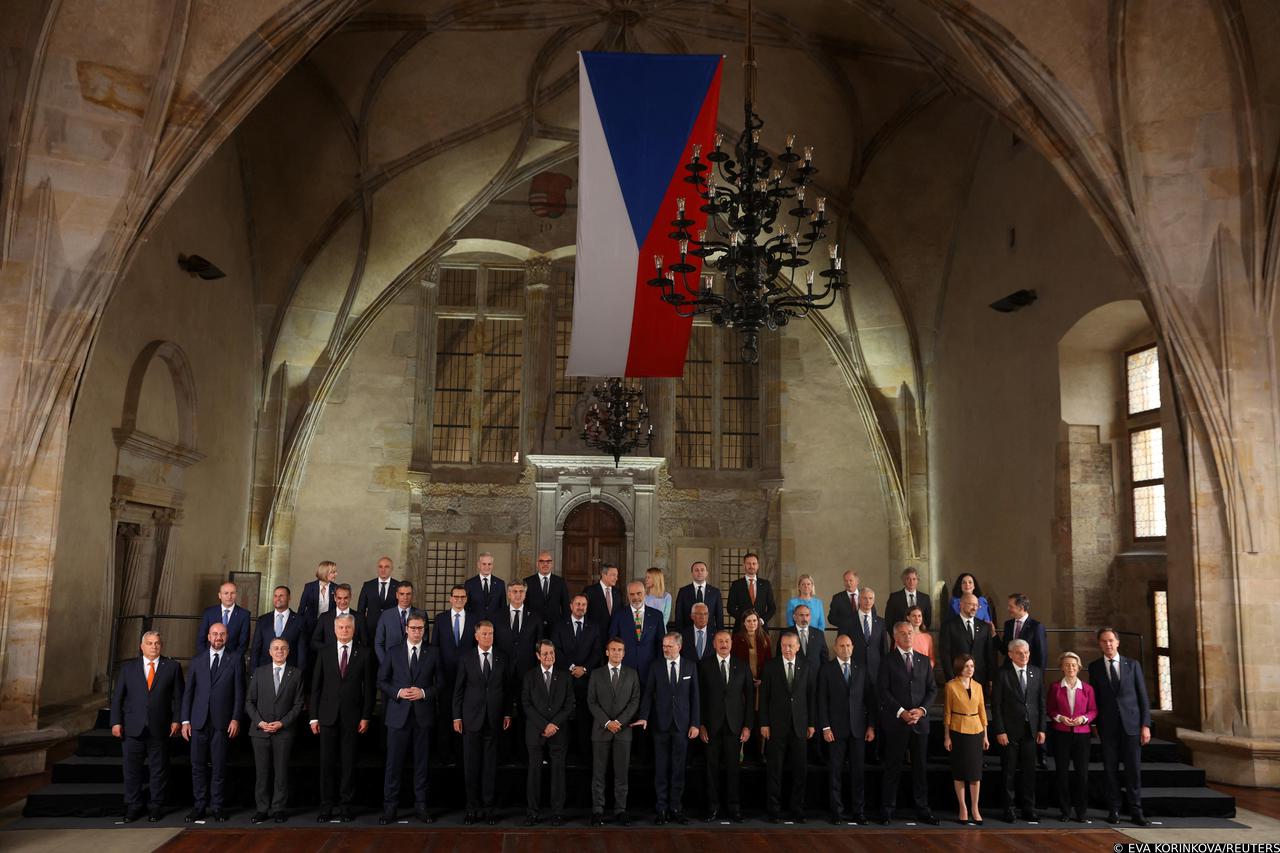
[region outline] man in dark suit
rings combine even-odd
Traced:
[[[543,636],[550,636],[553,627],[569,616],[569,598],[565,581],[553,572],[553,558],[549,551],[540,551],[536,559],[536,571],[524,579],[527,590],[526,600],[530,609],[542,615],[544,629]]]
[[[110,716],[112,736],[122,739],[125,812],[125,822],[133,822],[140,818],[144,810],[142,790],[144,760],[149,774],[148,821],[157,823],[162,817],[167,782],[169,739],[179,731],[184,687],[181,665],[172,659],[161,656],[162,640],[158,631],[148,631],[141,637],[141,657],[121,664],[112,696]]]
[[[908,566],[901,574],[903,588],[892,593],[886,602],[885,621],[891,625],[901,621],[907,621],[906,614],[911,607],[917,607],[921,609],[923,627],[927,630],[931,627],[931,600],[927,592],[919,589],[919,577],[917,569]]]
[[[542,639],[543,623],[542,616],[525,605],[526,589],[524,582],[516,580],[506,586],[507,605],[493,613],[495,644],[496,650],[510,661],[513,668],[513,676],[518,680],[538,663],[537,644]]]
[[[468,594],[467,609],[480,619],[492,620],[493,615],[502,610],[506,600],[506,585],[504,581],[493,574],[494,559],[491,553],[486,552],[479,555],[477,562],[477,574],[467,579],[464,584]]]
[[[498,739],[499,734],[511,727],[515,709],[510,662],[494,649],[494,631],[492,623],[482,619],[474,628],[475,648],[464,655],[459,663],[452,701],[453,729],[462,735],[466,792],[465,825],[473,825],[479,818],[482,807],[484,820],[490,825],[498,823],[494,810]]]
[[[759,557],[753,553],[748,553],[742,560],[743,577],[736,579],[730,586],[728,601],[728,610],[736,625],[740,621],[742,613],[749,609],[754,609],[761,620],[763,626],[767,626],[777,609],[770,581],[758,576],[759,568]]]
[[[857,663],[853,656],[854,647],[851,637],[842,634],[837,637],[835,644],[836,658],[822,666],[818,678],[815,723],[827,745],[831,822],[835,824],[866,823],[864,802],[865,744],[874,741],[877,706],[875,690],[864,666]],[[847,813],[843,805],[843,782],[846,760],[849,766],[851,811]]]
[[[1029,663],[1029,646],[1025,640],[1013,640],[1008,647],[1009,665],[995,672],[990,730],[1000,750],[1005,822],[1015,822],[1015,801],[1020,809],[1022,818],[1029,823],[1038,823],[1035,805],[1036,746],[1044,743],[1047,723],[1045,706],[1047,689],[1042,670]]]
[[[614,802],[615,818],[620,825],[629,826],[631,822],[626,810],[633,723],[639,710],[641,698],[641,686],[636,670],[623,665],[625,647],[620,639],[614,638],[605,643],[606,665],[597,668],[590,677],[588,685],[588,706],[593,720],[592,739],[593,754],[592,775],[592,826],[603,826],[607,775],[612,762],[614,778]]]
[[[352,588],[346,584],[340,584],[335,587],[333,597],[333,606],[325,613],[320,615],[311,635],[311,651],[316,654],[334,644],[336,635],[334,627],[336,618],[350,614],[353,618],[353,640],[357,646],[364,648],[370,645],[369,631],[358,613],[350,608]]]
[[[1010,644],[1015,640],[1021,639],[1029,644],[1030,663],[1042,671],[1045,669],[1047,657],[1047,631],[1041,623],[1030,616],[1029,611],[1031,603],[1029,597],[1021,593],[1013,593],[1008,598],[1007,610],[1010,618],[1004,622],[1002,633],[998,639],[998,650],[1007,656]]]
[[[253,748],[256,770],[255,789],[256,811],[251,820],[255,823],[263,823],[270,814],[277,823],[285,823],[289,786],[289,765],[295,737],[295,725],[302,713],[305,689],[302,669],[288,662],[290,651],[288,641],[277,637],[269,644],[270,662],[258,668],[251,674],[246,694],[245,707],[250,723],[249,737]]]
[[[566,758],[568,743],[567,725],[575,709],[575,697],[570,677],[565,670],[556,668],[556,650],[553,642],[545,639],[538,642],[537,653],[539,664],[525,673],[522,684],[521,705],[526,724],[525,742],[528,750],[528,765],[526,781],[527,805],[526,826],[537,825],[541,796],[542,769],[544,748],[549,756],[551,783],[550,803],[552,814],[551,823],[555,826],[563,825],[566,783]]]
[[[389,649],[403,643],[407,634],[408,619],[415,615],[423,616],[424,622],[424,636],[426,614],[412,605],[414,588],[410,581],[399,581],[395,589],[393,605],[382,612],[381,616],[376,624],[374,639],[374,648],[379,664],[385,658]]]
[[[901,622],[894,627],[895,646],[882,661],[876,683],[879,708],[879,731],[884,751],[884,763],[881,824],[889,824],[897,801],[898,786],[905,754],[910,753],[914,800],[919,821],[935,825],[939,822],[929,809],[926,759],[928,738],[928,709],[936,693],[937,686],[928,657],[912,650],[913,629],[909,623]]]
[[[400,581],[392,577],[393,563],[389,557],[383,556],[377,561],[376,576],[365,581],[361,588],[356,609],[366,625],[374,626],[378,625],[382,612],[394,606],[396,602],[395,595]]]
[[[784,770],[789,768],[792,775],[789,800],[791,819],[797,823],[806,822],[803,813],[806,782],[806,763],[807,742],[814,734],[812,682],[807,673],[808,664],[799,659],[799,641],[793,631],[786,631],[780,642],[780,656],[772,658],[764,667],[760,692],[758,717],[761,734],[766,743],[767,799],[768,816],[771,823],[781,823],[782,794]]]
[[[271,662],[270,646],[275,638],[285,639],[289,647],[289,664],[305,670],[308,634],[304,632],[303,622],[299,615],[289,608],[291,594],[288,586],[278,586],[273,591],[273,609],[259,617],[251,642],[250,673]]]
[[[977,618],[978,598],[972,594],[966,594],[961,597],[959,617],[944,621],[940,630],[939,649],[943,670],[947,681],[955,677],[954,658],[962,654],[970,654],[974,660],[974,677],[983,687],[985,693],[989,692],[989,686],[995,670],[994,640],[991,635],[990,624]]]
[[[751,671],[745,662],[731,656],[732,633],[725,628],[714,634],[714,654],[706,658],[700,666],[701,731],[700,738],[706,747],[708,821],[715,822],[726,816],[736,823],[742,821],[740,802],[740,749],[750,738],[754,714],[755,692]],[[720,797],[720,783],[722,772],[725,778],[725,798]],[[721,812],[722,805],[727,807],[727,811]]]
[[[690,625],[680,630],[682,654],[696,664],[714,655],[713,638],[716,630],[711,627],[708,606],[702,602],[693,606]]]
[[[316,579],[305,584],[299,600],[298,614],[303,620],[305,637],[310,638],[321,615],[332,609],[338,571],[336,563],[326,560],[319,563],[315,572]]]
[[[182,704],[182,735],[190,744],[190,758],[194,807],[185,820],[189,822],[204,821],[208,809],[216,822],[228,819],[224,807],[224,786],[230,743],[238,734],[244,699],[243,658],[231,655],[226,649],[227,627],[216,621],[208,629],[207,640],[208,652],[192,658]]]
[[[857,616],[862,606],[861,599],[860,577],[856,571],[849,570],[843,573],[844,590],[833,595],[827,610],[827,622],[840,633],[846,634],[855,640],[855,653],[856,649]],[[875,616],[874,599],[870,612]]]
[[[586,618],[597,626],[603,643],[610,638],[609,630],[615,611],[625,609],[624,595],[617,587],[619,572],[618,566],[606,564],[601,568],[599,581],[586,587],[583,592],[588,604]]]
[[[223,624],[227,629],[226,655],[242,661],[249,645],[249,631],[250,615],[248,610],[236,604],[237,590],[235,583],[228,582],[221,585],[219,589],[219,604],[205,608],[197,631],[196,656],[204,654],[208,648],[207,635],[211,625],[217,623]]]
[[[334,805],[340,805],[339,818],[343,823],[352,821],[355,795],[355,770],[358,736],[368,730],[375,704],[374,683],[376,675],[376,662],[373,652],[355,643],[356,613],[345,613],[332,622],[335,637],[333,643],[318,650],[314,666],[310,700],[312,734],[320,735],[321,808],[317,821],[328,822],[334,818]],[[340,792],[337,775],[339,762],[341,777]]]
[[[1148,825],[1142,810],[1141,777],[1141,747],[1149,742],[1151,724],[1150,705],[1141,666],[1138,661],[1119,655],[1119,637],[1114,628],[1104,627],[1096,634],[1102,656],[1089,665],[1089,683],[1093,688],[1098,709],[1097,728],[1102,747],[1106,795],[1109,807],[1108,823],[1118,824],[1121,805],[1119,765],[1124,764],[1124,783],[1133,822],[1140,826]]]
[[[387,648],[379,666],[377,683],[384,697],[384,721],[387,737],[387,750],[384,780],[383,812],[378,823],[385,825],[396,821],[400,795],[400,788],[406,756],[412,749],[415,817],[426,824],[434,820],[427,809],[429,744],[435,719],[435,706],[439,684],[438,650],[426,645],[426,617],[419,611],[407,618],[405,642]]]
[[[709,570],[706,562],[698,561],[691,565],[692,582],[680,588],[677,594],[673,609],[673,618],[675,630],[682,632],[693,624],[692,612],[695,605],[701,603],[707,606],[710,626],[713,634],[723,626],[722,599],[720,590],[708,583]]]
[[[480,619],[465,609],[467,595],[464,585],[454,585],[450,594],[450,608],[437,615],[430,639],[433,647],[439,650],[440,676],[440,688],[437,702],[439,718],[443,720],[451,720],[453,715],[453,690],[460,660],[467,651],[475,647],[475,625]],[[451,725],[438,725],[436,729],[438,736],[439,760],[445,763],[455,762],[460,753],[458,736]]]
[[[661,656],[662,637],[665,632],[662,612],[644,604],[645,592],[642,581],[632,581],[627,586],[628,607],[615,609],[613,621],[609,630],[610,637],[622,638],[626,652],[623,664],[636,670],[642,685],[646,684],[650,665]]]
[[[650,733],[654,746],[654,758],[657,823],[688,823],[683,811],[683,801],[688,743],[699,735],[701,711],[696,663],[681,655],[681,635],[672,631],[662,638],[662,660],[650,668],[646,687],[642,692],[639,725]]]
[[[873,684],[877,682],[880,665],[883,657],[890,649],[892,643],[889,626],[875,614],[875,591],[868,587],[860,590],[859,597],[860,606],[849,621],[852,633],[848,633],[854,645],[854,658],[865,670]],[[845,633],[844,627],[840,632]]]
[[[829,652],[824,633],[812,627],[810,623],[811,615],[809,606],[799,605],[792,611],[795,622],[793,629],[799,643],[798,657],[809,665],[805,668],[809,674],[811,691],[815,689],[819,669],[829,660]],[[778,647],[779,655],[781,648],[781,638]]]
[[[586,597],[580,594],[573,597],[567,618],[553,627],[551,638],[556,647],[556,661],[569,672],[574,693],[575,708],[570,723],[570,743],[578,758],[589,766],[591,757],[591,717],[587,702],[587,689],[591,672],[601,665],[603,657],[603,642],[597,626],[586,619],[587,606]]]

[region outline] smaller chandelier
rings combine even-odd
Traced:
[[[648,448],[653,438],[653,427],[649,420],[648,410],[642,400],[643,392],[639,387],[626,384],[619,378],[609,378],[603,383],[596,385],[592,392],[596,400],[588,410],[581,436],[587,445],[613,457],[618,468],[621,456],[639,448]]]

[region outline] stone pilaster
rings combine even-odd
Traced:
[[[526,454],[545,452],[544,444],[554,433],[554,427],[550,422],[554,408],[554,332],[553,301],[551,297],[551,260],[543,255],[526,260],[526,312],[522,438],[521,445]]]

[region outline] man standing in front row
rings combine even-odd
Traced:
[[[1150,741],[1151,718],[1149,701],[1141,666],[1136,660],[1120,656],[1118,632],[1110,626],[1098,630],[1097,637],[1102,656],[1089,665],[1089,683],[1094,689],[1098,709],[1097,726],[1103,754],[1105,786],[1109,810],[1108,823],[1118,824],[1121,805],[1119,763],[1124,761],[1125,787],[1133,823],[1140,826],[1149,824],[1142,812],[1141,775],[1141,747]]]
[[[876,682],[884,763],[881,824],[890,824],[897,800],[898,786],[903,767],[904,756],[910,752],[913,794],[918,821],[934,825],[940,823],[929,808],[926,759],[928,738],[928,708],[935,696],[937,688],[929,658],[913,651],[913,628],[909,623],[901,622],[894,626],[895,647],[881,661]]]
[[[288,641],[277,637],[269,645],[270,662],[254,670],[250,677],[244,708],[250,720],[250,741],[253,747],[256,770],[255,792],[256,810],[251,819],[255,824],[264,822],[270,816],[278,823],[285,823],[289,786],[289,766],[295,734],[294,727],[303,710],[304,679],[300,668],[288,662],[291,650]]]
[[[992,709],[990,732],[1000,749],[1005,823],[1015,823],[1015,799],[1021,811],[1021,818],[1029,823],[1038,823],[1035,802],[1036,746],[1044,743],[1046,726],[1046,688],[1042,670],[1029,663],[1029,645],[1025,640],[1015,639],[1008,646],[1009,665],[996,671],[991,705]]]
[[[511,663],[494,649],[494,630],[491,622],[482,620],[475,624],[475,646],[461,658],[458,668],[452,701],[454,730],[463,737],[464,774],[466,787],[466,811],[463,823],[471,826],[482,816],[488,825],[496,825],[495,802],[498,740],[500,733],[510,728],[514,714],[513,692],[511,688]]]
[[[655,750],[656,823],[688,823],[683,811],[683,800],[688,742],[697,737],[700,724],[700,704],[696,663],[681,655],[682,639],[680,633],[672,632],[664,636],[662,642],[663,659],[650,669],[647,686],[642,695],[639,725],[649,731]]]
[[[150,793],[148,820],[156,823],[162,816],[167,781],[169,738],[179,732],[184,683],[180,663],[161,656],[162,640],[159,632],[149,630],[141,637],[140,656],[121,665],[112,697],[110,715],[112,736],[122,739],[125,811],[124,822],[138,821],[144,810],[142,790],[144,760],[149,773]]]
[[[592,826],[603,826],[607,772],[612,761],[614,777],[614,802],[615,818],[620,825],[628,826],[632,823],[626,811],[632,732],[631,726],[639,710],[641,689],[638,675],[635,670],[622,665],[626,649],[620,639],[614,637],[605,645],[607,664],[598,668],[591,674],[588,686],[588,705],[594,724],[592,731],[593,760],[592,771]]]
[[[823,665],[819,677],[817,695],[816,725],[827,745],[828,778],[831,814],[832,824],[866,823],[864,800],[865,744],[874,741],[877,704],[874,687],[864,666],[853,659],[853,643],[851,637],[841,634],[835,641],[835,659]],[[849,768],[851,811],[846,812],[843,803],[843,782],[847,758]]]
[[[335,636],[332,642],[318,651],[313,673],[310,706],[313,717],[310,721],[311,732],[320,736],[321,808],[317,821],[326,822],[333,820],[335,804],[340,807],[338,818],[345,823],[354,819],[355,773],[358,736],[368,730],[375,699],[373,688],[376,671],[373,652],[355,643],[356,615],[347,613],[338,616],[330,623]],[[340,764],[340,790],[337,775]]]
[[[222,822],[228,818],[224,808],[224,786],[231,739],[237,736],[243,708],[244,690],[242,657],[231,657],[226,650],[227,628],[221,622],[209,625],[207,638],[208,652],[192,659],[182,705],[182,735],[190,744],[190,760],[194,806],[186,818],[187,822],[203,821],[209,808],[215,821]]]
[[[790,806],[791,820],[796,823],[806,822],[803,814],[807,774],[807,741],[814,735],[812,682],[807,673],[808,664],[798,658],[799,640],[793,631],[783,633],[780,643],[780,656],[772,659],[765,665],[761,684],[758,715],[761,736],[765,741],[767,773],[767,798],[768,818],[771,823],[782,823],[781,812],[784,769],[791,769]]]
[[[521,693],[521,704],[526,726],[525,738],[528,762],[526,783],[527,809],[525,825],[532,826],[538,824],[544,747],[549,754],[551,781],[551,824],[556,827],[563,824],[566,781],[566,757],[568,746],[568,723],[575,710],[575,697],[569,673],[555,667],[556,649],[552,641],[544,639],[538,642],[537,657],[539,664],[524,675]]]
[[[384,724],[387,736],[387,750],[384,783],[383,811],[378,823],[385,825],[396,821],[400,794],[400,786],[406,756],[412,749],[415,817],[423,823],[433,823],[428,808],[428,761],[439,681],[438,650],[425,644],[426,617],[417,611],[407,618],[405,642],[388,647],[379,667],[378,686],[384,696]]]
[[[722,629],[714,635],[714,654],[706,658],[700,666],[701,731],[700,738],[706,746],[707,795],[709,810],[707,820],[714,823],[725,816],[737,824],[743,820],[740,805],[740,750],[750,737],[754,714],[755,690],[751,672],[745,661],[731,656],[733,634],[727,629]],[[725,798],[720,797],[722,771],[725,778]],[[727,806],[727,811],[721,812],[721,805]]]

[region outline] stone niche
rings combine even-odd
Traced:
[[[654,565],[657,527],[657,491],[660,471],[666,460],[659,457],[627,457],[616,468],[612,458],[603,456],[559,456],[534,454],[526,458],[534,470],[535,499],[534,506],[534,523],[535,551],[547,550],[552,552],[558,565],[562,564],[564,524],[570,513],[584,503],[603,502],[619,513],[626,527],[626,564],[630,575],[635,576],[640,568]]]

